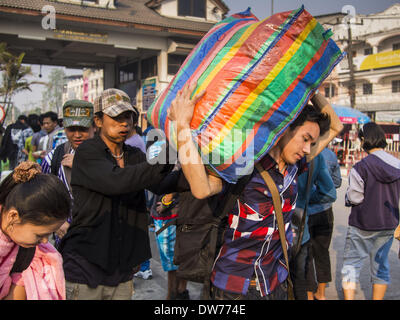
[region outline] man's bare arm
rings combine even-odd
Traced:
[[[342,131],[344,127],[340,120],[333,109],[333,108],[324,96],[323,97],[320,93],[316,93],[311,99],[314,106],[320,109],[322,113],[325,113],[329,115],[331,123],[330,128],[323,136],[320,136],[318,140],[311,150],[310,154],[306,157],[308,162],[318,155],[329,143],[331,141]]]
[[[184,174],[190,186],[192,194],[197,198],[202,199],[209,197],[222,191],[222,182],[220,178],[208,174],[200,155],[192,139],[190,128],[190,124],[196,103],[200,100],[204,93],[197,95],[192,99],[190,97],[196,85],[192,84],[193,85],[186,85],[177,95],[171,105],[168,115],[169,119],[175,122],[177,129],[177,139],[178,155],[182,168]]]

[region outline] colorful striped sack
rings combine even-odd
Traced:
[[[148,119],[154,127],[163,130],[172,145],[176,145],[176,134],[173,127],[167,116],[167,110],[179,90],[188,82],[196,81],[197,85],[194,94],[206,89],[206,93],[196,105],[191,125],[193,139],[208,169],[228,182],[235,183],[240,176],[253,169],[254,163],[263,157],[277,141],[307,103],[309,99],[343,56],[337,45],[330,38],[332,34],[331,30],[326,31],[302,6],[300,9],[276,14],[260,22],[249,10],[230,17],[215,25],[201,40],[186,59],[166,90],[154,101],[148,112]]]

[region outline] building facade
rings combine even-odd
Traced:
[[[224,18],[229,9],[222,0],[46,0],[0,0],[0,38],[7,43],[9,51],[17,53],[25,52],[24,63],[31,64],[63,66],[76,69],[102,70],[103,76],[102,89],[115,87],[126,91],[137,106],[144,114],[154,98],[166,87],[186,57],[198,42],[214,24]],[[83,76],[82,80],[74,79],[70,85],[76,89],[65,88],[65,97],[82,97],[90,101],[98,93],[96,83],[91,83],[89,77]],[[97,79],[98,74],[93,76]]]
[[[367,114],[376,121],[396,122],[400,120],[400,3],[387,8],[384,12],[367,15],[357,15],[352,16],[341,14],[335,14],[319,17],[320,22],[327,28],[331,28],[334,33],[333,38],[343,50],[349,53],[349,35],[351,39],[351,52],[353,68],[351,73],[349,58],[344,58],[328,79],[324,83],[321,88],[322,92],[330,99],[331,103],[346,106],[351,106],[349,89],[353,83],[355,91],[355,108]],[[350,24],[351,31],[347,30]]]
[[[93,103],[96,97],[100,95],[103,90],[104,86],[103,82],[104,78],[103,71],[102,69],[93,70],[95,69],[83,69],[83,75],[72,76],[66,77],[66,83],[63,89],[63,104],[68,100],[74,99],[85,100]]]

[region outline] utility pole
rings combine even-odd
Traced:
[[[274,13],[274,0],[271,0],[271,17]]]
[[[353,53],[352,48],[352,33],[350,19],[347,21],[348,37],[348,54],[349,76],[350,76],[349,81],[348,89],[349,93],[350,101],[351,108],[355,108],[356,102],[356,87],[354,77]]]
[[[353,12],[353,21],[349,18],[349,14],[347,11],[347,16],[342,20],[346,19],[346,21],[343,21],[343,25],[347,28],[347,39],[342,39],[346,41],[348,45],[347,50],[347,55],[349,72],[348,91],[350,102],[351,108],[356,108],[356,87],[354,71],[353,54],[353,42],[351,25],[363,25],[363,19],[360,24],[355,21],[355,15]],[[334,26],[340,23],[334,23],[326,22],[323,24]]]

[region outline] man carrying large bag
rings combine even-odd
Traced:
[[[215,25],[193,49],[168,87],[155,101],[149,110],[148,118],[154,127],[163,131],[171,144],[177,148],[183,172],[176,183],[180,193],[181,213],[178,217],[174,261],[179,267],[176,274],[186,279],[199,282],[204,279],[203,298],[208,298],[210,291],[214,299],[281,299],[292,298],[292,294],[287,250],[292,244],[291,219],[297,196],[296,176],[307,169],[306,161],[316,156],[342,129],[341,123],[326,100],[319,94],[312,98],[313,105],[307,105],[309,99],[344,55],[331,38],[332,32],[323,28],[302,6],[300,9],[279,13],[260,22],[249,10],[231,16]],[[213,287],[209,291],[210,279]]]
[[[306,163],[322,151],[326,146],[344,127],[325,98],[319,94],[315,94],[311,100],[314,105],[307,105],[274,146],[256,165],[237,202],[228,215],[228,223],[224,235],[224,241],[213,266],[211,276],[212,287],[211,292],[212,297],[219,300],[232,299],[249,299],[284,300],[292,297],[288,273],[286,249],[291,247],[292,234],[290,223],[297,196],[296,176],[307,169]],[[178,94],[172,103],[168,113],[169,119],[176,122],[178,153],[183,172],[189,184],[192,195],[198,199],[207,199],[225,191],[227,183],[207,171],[190,133],[190,125],[196,103],[204,96],[204,92],[192,98],[191,95],[195,88],[195,84],[187,84]],[[282,212],[284,231],[278,227],[278,214],[280,207]],[[281,199],[281,204],[275,204]],[[280,199],[276,199],[277,192]]]

